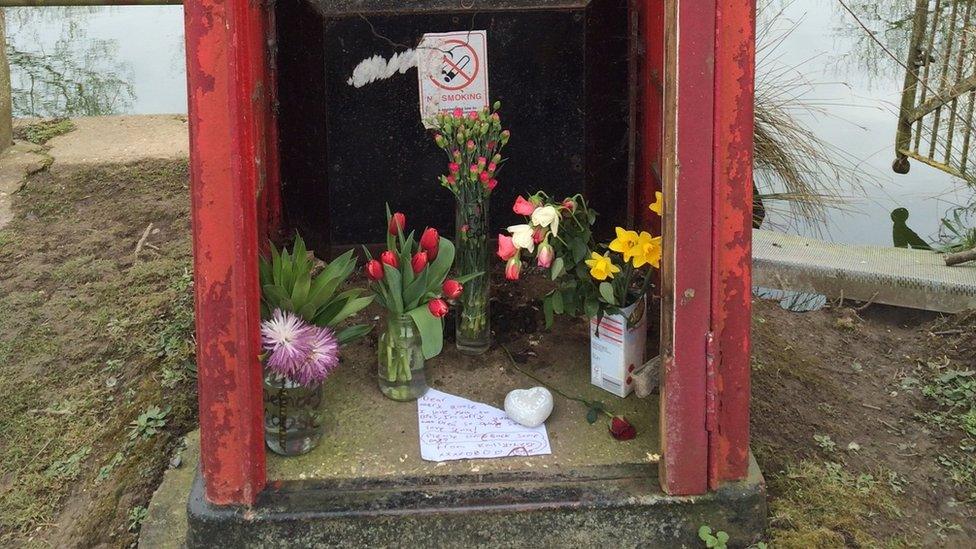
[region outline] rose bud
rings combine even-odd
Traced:
[[[384,279],[384,272],[383,265],[378,261],[374,259],[367,262],[365,266],[365,272],[368,279],[374,281],[378,281]]]
[[[453,162],[449,164],[449,170],[451,174],[454,174],[458,172],[460,168],[458,163]]]
[[[426,251],[420,251],[413,256],[411,260],[411,267],[414,273],[419,274],[427,266],[428,262],[428,257]]]
[[[401,232],[405,229],[405,215],[400,212],[395,212],[391,217],[389,221],[388,230],[391,235],[396,235]]]
[[[537,250],[537,265],[541,268],[549,268],[551,265],[554,258],[554,251],[552,246],[547,242],[542,243]]]
[[[434,137],[435,142],[437,145],[442,147],[444,144],[444,139],[442,135],[437,133]]]
[[[462,234],[466,234],[469,230],[469,225],[467,224],[465,224],[460,227],[460,231]]]
[[[501,142],[504,146],[505,143],[506,145],[509,140],[511,135],[509,130],[503,130],[501,133]]]
[[[479,179],[483,184],[487,184],[490,178],[489,174],[486,172],[481,172],[479,175]]]
[[[507,261],[517,254],[517,250],[514,245],[512,237],[510,236],[499,234],[498,239],[498,245],[497,256],[502,260]]]
[[[455,300],[459,298],[463,291],[463,285],[457,281],[452,279],[447,279],[442,286],[442,291],[443,297],[449,300]]]
[[[466,147],[469,152],[474,150],[475,146],[475,144],[473,140],[468,140],[466,144]]]
[[[488,141],[487,143],[487,147],[489,150],[494,149],[495,145],[496,145],[495,141]]]
[[[422,234],[419,243],[422,249],[426,252],[428,260],[433,261],[436,257],[439,250],[439,235],[436,229],[428,227]]]
[[[470,111],[468,115],[469,119],[473,120],[477,120],[479,116],[477,112],[478,111]]]
[[[446,182],[450,185],[454,185],[456,182],[456,178],[454,175],[450,175],[446,177]]]
[[[477,160],[477,165],[478,163],[479,167],[483,167],[487,164],[487,159],[483,156],[479,156]]]
[[[479,172],[480,171],[478,166],[476,164],[472,164],[471,166],[470,164],[469,171],[473,174],[475,174]]]
[[[448,304],[444,300],[439,298],[436,298],[431,300],[428,304],[428,308],[431,314],[436,318],[442,318],[447,314],[449,309]]]
[[[502,159],[500,155],[496,153],[492,158],[491,161],[497,164],[497,163],[501,162],[501,158]]]
[[[622,416],[614,416],[610,423],[609,430],[614,439],[621,440],[630,440],[636,437],[636,429]]]
[[[497,185],[498,184],[497,179],[491,179],[488,183],[487,187],[489,191],[493,191],[494,189]]]
[[[458,149],[454,149],[452,154],[453,158],[458,159],[460,159],[461,155],[461,153]]]
[[[530,216],[534,211],[536,207],[532,203],[525,199],[521,196],[517,196],[516,200],[513,206],[514,213],[525,216]]]
[[[575,201],[571,199],[567,198],[562,202],[562,207],[567,210],[571,213],[575,212],[576,206],[577,206]]]
[[[498,165],[494,162],[490,162],[487,167],[488,171],[492,173],[496,171]]]
[[[533,231],[533,236],[532,234],[534,244],[540,244],[545,238],[548,231],[543,227],[535,227]]]
[[[397,256],[393,251],[387,250],[382,253],[380,257],[382,263],[390,266],[395,269],[399,268],[399,262]]]
[[[463,116],[463,110],[459,107],[458,107],[454,109],[453,114],[454,118],[462,118]]]
[[[518,280],[519,278],[521,267],[521,263],[520,259],[517,254],[509,259],[506,265],[505,272],[506,279],[511,280]]]
[[[498,113],[493,113],[491,116],[492,119],[496,121],[500,121],[500,117]]]

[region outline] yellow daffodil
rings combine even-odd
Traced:
[[[613,278],[614,274],[620,272],[621,268],[615,265],[607,254],[601,255],[596,252],[591,252],[591,259],[586,260],[585,263],[590,269],[590,273],[593,278],[600,281],[604,281],[609,278]]]
[[[661,241],[661,237],[652,237],[647,231],[642,231],[638,236],[637,243],[632,253],[633,257],[633,264],[636,269],[646,264],[649,264],[656,268],[659,268],[662,252]]]
[[[638,233],[635,231],[629,231],[619,227],[615,227],[616,237],[609,245],[609,249],[622,254],[625,262],[630,261],[638,242]]]
[[[662,192],[657,191],[659,192],[655,192],[655,202],[648,206],[650,210],[660,216],[663,215],[663,209],[664,205]]]

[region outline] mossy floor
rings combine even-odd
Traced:
[[[564,470],[597,465],[647,463],[656,466],[656,455],[659,451],[657,396],[639,400],[635,395],[622,399],[591,385],[589,381],[589,346],[585,322],[564,320],[551,333],[538,335],[532,348],[535,358],[518,352],[515,356],[527,362],[519,366],[569,395],[600,400],[616,413],[628,417],[638,430],[638,437],[629,441],[617,441],[609,435],[606,416],[591,425],[586,420],[586,409],[582,404],[554,395],[555,407],[547,423],[552,455],[438,462],[423,461],[420,456],[416,402],[395,402],[384,397],[377,388],[374,343],[362,341],[347,349],[340,370],[327,380],[325,392],[326,434],[320,446],[305,456],[283,458],[269,452],[268,478],[276,480],[326,478],[355,478],[397,475],[426,475],[480,472],[543,470]],[[537,386],[536,382],[514,368],[504,350],[496,346],[482,357],[461,356],[449,343],[440,356],[428,362],[427,372],[430,385],[438,390],[501,408],[509,390]]]

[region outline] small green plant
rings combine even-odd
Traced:
[[[81,464],[90,454],[92,450],[92,446],[83,446],[65,458],[54,462],[45,470],[45,475],[51,478],[56,478],[66,480],[70,480],[76,478],[81,470]]]
[[[829,435],[821,435],[817,434],[819,435],[814,435],[814,438],[820,448],[826,452],[831,453],[836,450],[836,444]]]
[[[372,296],[361,296],[362,290],[356,288],[339,292],[340,287],[355,269],[356,260],[351,249],[329,263],[314,278],[315,263],[300,235],[296,237],[291,253],[286,247],[279,250],[272,244],[270,261],[264,258],[260,259],[260,280],[262,288],[262,318],[269,318],[275,309],[292,312],[308,322],[317,326],[335,329],[338,324],[368,306],[373,300]],[[340,345],[364,336],[372,327],[361,324],[348,327],[336,333]]]
[[[151,406],[136,419],[130,422],[129,436],[130,440],[134,440],[140,437],[144,439],[148,439],[164,428],[167,422],[166,417],[172,407],[161,408],[157,406]]]
[[[14,131],[16,138],[25,140],[38,145],[42,145],[52,138],[71,132],[75,129],[75,125],[71,120],[64,118],[58,118],[56,119],[46,120],[27,125]]]
[[[719,531],[713,532],[711,527],[707,525],[702,525],[698,531],[699,538],[705,543],[705,547],[712,549],[726,549],[729,536],[725,531]]]
[[[142,505],[131,508],[128,514],[128,530],[132,532],[137,531],[148,516],[148,509]]]
[[[972,204],[952,209],[942,218],[939,229],[939,241],[935,246],[938,251],[949,253],[965,251],[976,247],[976,209],[976,200]]]

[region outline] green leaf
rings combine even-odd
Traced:
[[[550,278],[554,281],[563,274],[565,268],[564,261],[562,257],[557,257],[554,261],[550,273]]]
[[[294,307],[301,309],[304,305],[308,296],[308,293],[311,286],[311,278],[308,276],[299,275],[291,293],[291,300]]]
[[[404,308],[411,309],[417,307],[419,301],[428,290],[429,269],[425,269],[415,280],[408,285],[403,294]]]
[[[586,419],[589,424],[593,424],[597,421],[599,413],[596,408],[590,408],[587,413]]]
[[[421,337],[423,354],[426,359],[431,359],[440,354],[443,346],[443,323],[442,319],[434,317],[430,312],[426,305],[412,309],[406,313],[413,318]]]
[[[359,297],[346,302],[342,309],[329,320],[327,325],[334,328],[338,323],[342,321],[366,307],[373,301],[373,296],[367,296],[365,297]]]
[[[267,285],[262,288],[262,292],[271,309],[281,309],[287,311],[292,311],[292,305],[289,296],[279,287],[275,285]]]
[[[349,327],[342,330],[337,333],[337,340],[340,345],[344,345],[362,337],[371,331],[372,327],[371,325],[360,324]]]
[[[584,305],[584,313],[587,317],[591,318],[596,317],[599,311],[599,304],[598,300],[595,295],[587,295]]]
[[[440,238],[438,253],[436,258],[429,266],[430,273],[428,281],[428,291],[433,291],[440,287],[446,277],[454,262],[455,254],[455,249],[453,243],[449,240],[445,238]]]
[[[602,282],[599,286],[599,291],[602,297],[606,303],[613,305],[617,304],[612,285],[607,282]]]
[[[562,293],[558,291],[554,291],[551,295],[553,312],[557,314],[564,314],[564,306]]]
[[[384,281],[389,289],[390,297],[393,306],[393,312],[399,314],[403,314],[404,310],[402,281],[399,270],[383,263],[385,276]]]

